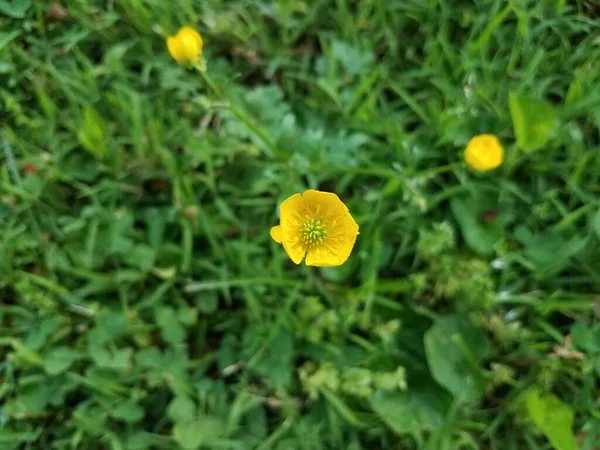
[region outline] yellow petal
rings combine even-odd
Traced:
[[[200,60],[202,52],[203,42],[201,35],[195,30],[189,26],[185,26],[180,29],[175,36],[167,37],[167,46],[172,57],[180,64],[195,64]]]
[[[301,210],[303,205],[302,198],[301,194],[296,193],[284,201],[280,206],[280,214],[282,225],[284,221],[286,222],[292,219],[301,219]]]
[[[352,248],[346,253],[345,257],[339,253],[337,249],[324,245],[309,248],[305,262],[307,266],[314,266],[323,267],[338,266],[342,264],[347,260]]]
[[[183,63],[185,59],[181,45],[177,38],[173,36],[167,38],[167,45],[169,52],[173,58],[179,63]]]
[[[504,157],[504,151],[502,145],[495,135],[488,134],[482,134],[472,138],[465,149],[464,156],[465,160],[470,167],[478,171],[486,171],[496,168],[502,164]]]
[[[336,194],[312,190],[308,190],[303,195],[303,199],[309,203],[313,204],[318,213],[323,219],[327,235],[322,244],[316,246],[309,249],[306,259],[306,264],[310,266],[337,266],[343,264],[348,258],[354,246],[359,229],[358,225],[352,217],[347,207],[339,198]]]
[[[280,207],[281,242],[286,252],[295,264],[300,264],[306,253],[306,248],[301,238],[301,229],[303,217],[303,212],[305,208],[301,194],[294,194],[283,202]]]
[[[311,189],[304,192],[302,196],[305,203],[317,209],[319,214],[325,214],[329,210],[336,213],[343,212],[348,213],[348,209],[335,193],[333,193],[320,191]]]
[[[350,255],[358,234],[358,226],[350,214],[348,209],[336,194],[314,190],[308,190],[302,194],[294,194],[282,203],[280,209],[280,226],[271,229],[271,235],[276,242],[280,240],[289,257],[298,265],[306,255],[306,264],[313,266],[336,266],[344,263]],[[325,234],[320,241],[312,246],[305,241],[305,232],[304,227],[307,220],[321,220]]]
[[[183,34],[179,37],[185,58],[185,62],[192,64],[196,63],[200,58],[201,52],[201,48],[198,44],[194,36],[189,34]]]
[[[199,51],[202,51],[203,44],[203,40],[199,32],[198,32],[193,28],[189,26],[184,26],[179,30],[178,34],[188,36],[195,41],[195,45],[198,47]]]
[[[274,241],[280,244],[281,244],[282,240],[282,233],[281,226],[278,225],[271,228],[270,233],[271,236]]]

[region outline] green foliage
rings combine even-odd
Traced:
[[[536,150],[542,147],[548,140],[557,127],[557,119],[553,106],[543,100],[522,96],[511,92],[509,98],[510,111],[516,136],[517,144],[520,148],[528,152]]]
[[[598,415],[600,364],[600,158],[598,153],[600,86],[597,8],[591,1],[521,0],[358,1],[122,0],[117,2],[0,0],[0,449],[125,450],[533,449],[592,450],[600,446]],[[294,265],[268,234],[284,198],[309,188],[337,192],[361,227],[351,258],[341,267],[314,268]],[[168,54],[164,38],[186,23],[199,29],[205,40],[206,73],[178,66]],[[505,149],[505,163],[493,172],[473,173],[461,160],[467,141],[480,132],[497,134]]]
[[[473,402],[478,400],[484,392],[485,386],[485,380],[479,366],[479,362],[490,355],[489,344],[480,330],[474,327],[464,319],[455,317],[446,317],[437,320],[425,335],[425,347],[427,355],[427,359],[433,378],[455,396],[460,402]]]
[[[573,417],[574,415],[573,410],[554,395],[550,394],[543,394],[534,388],[527,391],[525,400],[528,414],[531,419],[535,424],[545,435],[556,450],[575,450],[577,447],[572,430]]]

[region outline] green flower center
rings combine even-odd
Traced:
[[[316,219],[308,219],[303,223],[302,228],[302,238],[307,246],[311,247],[320,243],[326,236],[326,232],[324,228],[322,218]]]

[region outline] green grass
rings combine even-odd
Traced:
[[[523,449],[592,450],[600,447],[600,409],[597,384],[600,373],[600,9],[587,0],[301,0],[63,1],[68,17],[59,21],[42,0],[0,0],[0,448],[70,450],[216,449],[305,450],[336,449],[510,450]],[[339,268],[295,266],[268,233],[278,221],[278,205],[291,194],[310,188],[338,193],[361,227],[351,259]],[[180,67],[170,58],[163,38],[189,23],[204,35],[208,74],[224,97],[218,98],[198,72]],[[505,146],[506,160],[499,169],[479,175],[463,165],[462,151],[473,134],[495,133]]]

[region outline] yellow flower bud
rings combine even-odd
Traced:
[[[467,164],[473,169],[481,172],[493,169],[498,167],[502,164],[504,157],[504,150],[499,140],[495,135],[487,134],[482,134],[473,137],[469,142],[464,153],[464,157]]]
[[[192,65],[198,63],[201,59],[202,55],[203,41],[201,35],[194,29],[188,26],[184,26],[178,31],[176,35],[167,38],[167,46],[170,54],[178,63],[186,65]]]

